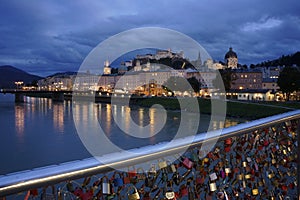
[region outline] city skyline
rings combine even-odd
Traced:
[[[0,65],[12,65],[33,74],[45,76],[61,71],[77,71],[83,60],[93,48],[106,39],[116,34],[133,28],[148,27],[159,27],[171,29],[182,33],[194,39],[205,48],[214,60],[224,60],[224,55],[230,46],[238,53],[239,63],[244,64],[258,63],[263,61],[275,59],[281,56],[297,52],[300,48],[300,17],[298,11],[300,7],[300,3],[296,1],[283,2],[278,0],[261,2],[255,1],[250,2],[231,0],[225,2],[219,1],[212,2],[208,1],[200,3],[192,0],[181,2],[165,1],[161,2],[153,1],[134,2],[120,1],[108,2],[90,1],[85,3],[77,2],[34,1],[28,2],[6,1],[2,3],[0,20],[1,24],[0,59]]]

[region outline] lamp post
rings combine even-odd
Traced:
[[[16,86],[16,89],[20,89],[20,86],[23,85],[24,82],[22,81],[17,81],[15,82]]]

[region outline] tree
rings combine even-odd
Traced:
[[[201,87],[201,83],[194,77],[189,78],[187,79],[192,88],[195,93],[198,93]]]
[[[296,91],[300,90],[300,80],[299,82],[300,76],[300,71],[299,67],[294,67],[286,66],[288,67],[284,67],[282,71],[280,72],[277,83],[280,88],[280,89],[284,94],[286,98],[286,99],[288,102],[290,98],[290,94]]]
[[[225,91],[229,91],[231,89],[232,79],[233,81],[232,75],[233,73],[231,69],[219,69],[219,73],[217,73],[217,75],[215,79],[214,78],[213,83],[214,87],[219,88],[221,88],[220,84],[225,84],[224,85],[225,89]],[[220,81],[222,78],[222,83]]]

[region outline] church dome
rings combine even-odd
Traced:
[[[229,50],[225,55],[225,59],[232,58],[237,58],[237,54],[232,50],[232,47],[230,47]]]

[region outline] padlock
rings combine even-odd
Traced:
[[[254,195],[255,196],[259,194],[259,192],[257,188],[253,188],[255,189],[252,189],[252,195]]]
[[[194,163],[190,160],[188,159],[190,158],[185,157],[182,161],[183,166],[188,169],[191,169],[192,168]]]
[[[237,176],[238,180],[243,180],[244,175],[242,174],[238,174]]]
[[[165,197],[168,199],[172,199],[172,200],[176,199],[175,193],[173,189],[173,184],[172,184],[173,182],[172,181],[168,181],[166,185],[165,192],[166,190],[165,195]]]
[[[217,179],[217,177],[216,173],[211,173],[209,176],[211,181],[213,181]]]
[[[170,173],[175,173],[177,170],[176,166],[172,163],[171,165],[170,161],[167,161],[168,167],[167,166],[167,171]]]
[[[175,192],[173,191],[167,191],[165,194],[165,196],[166,198],[171,200],[175,199]]]
[[[217,190],[217,187],[215,182],[211,182],[213,183],[209,183],[210,191],[213,192]]]
[[[243,161],[242,163],[243,167],[247,167],[247,162]]]
[[[232,138],[227,138],[225,141],[225,145],[231,145],[232,143]]]
[[[226,167],[225,170],[226,176],[227,176],[231,173],[231,169],[228,167]]]
[[[158,161],[158,165],[160,169],[163,169],[167,167],[168,166],[167,161],[166,161],[162,159]]]
[[[124,183],[120,173],[121,172],[115,171],[113,177],[113,183],[115,187],[118,187],[123,186]]]
[[[245,179],[250,179],[251,178],[251,174],[246,174],[245,177]]]
[[[140,199],[140,196],[135,186],[131,185],[128,189],[127,193],[128,195],[128,199],[131,200],[136,200]],[[134,190],[132,194],[131,195],[129,190],[132,189]]]
[[[109,180],[107,176],[103,176],[101,180],[102,180],[102,193],[105,194],[111,194],[111,186],[109,182]]]
[[[248,163],[250,163],[252,161],[250,157],[248,157],[246,158]]]

